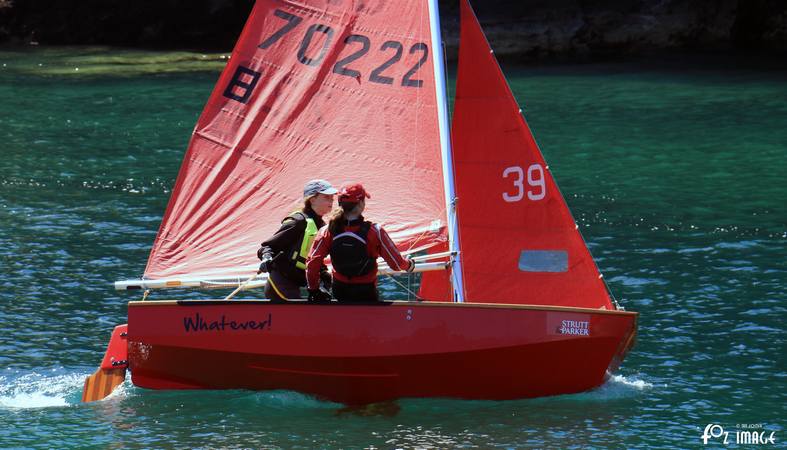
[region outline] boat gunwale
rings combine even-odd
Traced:
[[[368,306],[391,306],[410,307],[414,306],[464,308],[503,309],[528,310],[606,314],[630,316],[639,316],[638,312],[633,311],[613,310],[577,307],[538,305],[528,305],[493,303],[471,303],[416,301],[388,300],[364,303],[337,303],[319,304],[310,303],[305,300],[286,303],[273,303],[265,299],[239,299],[225,300],[219,299],[213,300],[208,299],[204,300],[157,300],[129,301],[127,306],[142,306],[146,307],[163,306],[226,305],[232,304],[249,305],[262,304],[274,307],[299,305],[341,307]]]

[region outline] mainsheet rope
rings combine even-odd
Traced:
[[[412,282],[412,273],[408,273],[408,286],[406,286],[395,279],[392,274],[386,274],[387,278],[388,277],[396,284],[407,291],[408,295],[408,301],[412,298],[418,298],[417,294],[409,288]]]
[[[412,272],[408,273],[408,274],[408,281],[406,286],[396,280],[392,274],[386,274],[392,281],[404,289],[408,292],[408,301],[413,297],[418,298],[418,295],[411,289],[413,281]],[[411,243],[408,248],[404,253],[409,253],[416,244],[431,230],[426,229],[420,233]],[[438,217],[441,217],[447,210],[445,206],[438,212]]]

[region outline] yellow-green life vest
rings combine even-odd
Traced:
[[[303,214],[306,220],[306,226],[300,247],[300,251],[294,249],[291,259],[295,262],[295,266],[299,269],[305,270],[306,266],[306,260],[309,254],[313,242],[318,231],[317,225],[313,219],[300,212],[296,213]]]

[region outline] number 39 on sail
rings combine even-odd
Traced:
[[[374,211],[386,211],[378,220],[404,253],[417,253],[417,271],[422,272],[418,301],[392,300],[366,304],[273,303],[258,299],[130,301],[127,324],[116,327],[100,369],[85,382],[84,401],[106,397],[130,369],[133,384],[149,389],[288,389],[347,404],[361,404],[407,397],[440,397],[501,400],[581,392],[598,386],[617,368],[635,341],[637,313],[625,311],[613,300],[515,100],[468,1],[461,0],[461,25],[455,106],[449,122],[437,1],[258,0],[195,128],[142,279],[116,282],[116,289],[153,289],[173,287],[260,287],[265,278],[244,281],[256,272],[255,251],[261,236],[270,235],[304,183],[314,177],[360,182],[374,193]]]

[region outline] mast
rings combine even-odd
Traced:
[[[453,165],[448,117],[448,108],[445,71],[438,4],[438,0],[429,0],[429,13],[432,47],[432,55],[435,79],[436,101],[438,112],[438,118],[445,198],[449,246],[449,250],[453,255],[451,277],[453,296],[454,302],[464,302],[464,290],[462,278],[461,258],[456,210],[456,201]]]

